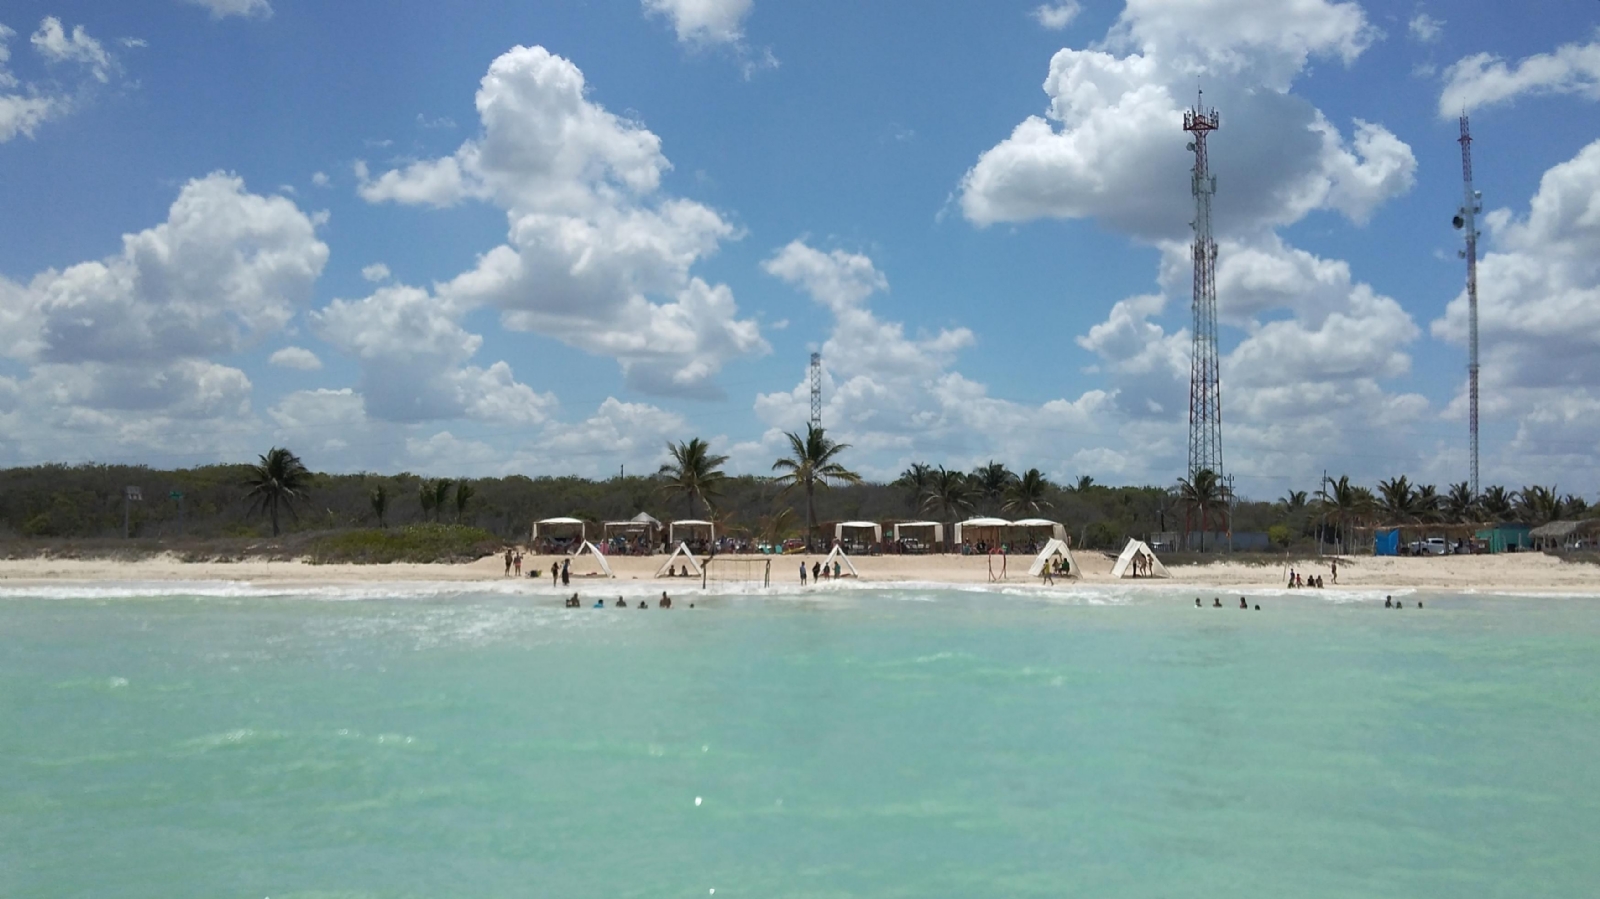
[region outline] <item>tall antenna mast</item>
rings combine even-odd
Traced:
[[[1462,150],[1464,189],[1464,203],[1453,222],[1455,228],[1465,230],[1466,249],[1461,255],[1467,260],[1467,290],[1469,306],[1469,389],[1470,411],[1470,487],[1474,497],[1480,493],[1479,442],[1479,343],[1477,276],[1477,240],[1479,236],[1475,226],[1476,215],[1481,212],[1481,195],[1474,190],[1471,157],[1471,137],[1468,117],[1464,113],[1460,120],[1460,143]]]
[[[822,358],[820,352],[812,352],[810,359],[810,398],[811,402],[810,425],[815,428],[822,428]]]
[[[1192,176],[1192,191],[1196,204],[1192,253],[1193,267],[1193,331],[1189,429],[1188,474],[1191,484],[1201,470],[1210,470],[1221,480],[1223,474],[1219,362],[1218,354],[1215,269],[1217,254],[1211,223],[1212,198],[1217,188],[1216,178],[1209,173],[1207,153],[1207,135],[1221,126],[1217,111],[1203,109],[1203,91],[1196,106],[1184,114],[1184,130],[1194,137],[1188,146],[1195,158]]]

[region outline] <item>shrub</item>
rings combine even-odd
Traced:
[[[473,561],[500,552],[504,542],[487,531],[479,528],[437,523],[423,523],[396,529],[360,529],[319,537],[312,544],[307,560],[315,564],[345,563],[372,564],[395,562],[430,563],[448,563]]]

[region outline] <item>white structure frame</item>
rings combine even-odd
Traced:
[[[695,576],[703,576],[704,572],[702,565],[685,543],[680,542],[656,573],[655,578],[667,577],[666,573],[680,557],[686,559],[689,566]]]
[[[668,526],[669,543],[678,544],[686,543],[686,539],[681,541],[677,534],[677,529],[681,526],[687,529],[706,529],[709,535],[707,541],[708,545],[714,543],[716,539],[715,525],[712,521],[698,520],[672,521]]]
[[[587,542],[587,523],[580,519],[567,517],[558,517],[535,521],[532,528],[531,541],[538,541],[540,533],[540,528],[544,526],[547,530],[559,527],[577,527],[580,541]]]
[[[1123,578],[1130,577],[1129,572],[1136,554],[1142,551],[1151,561],[1151,577],[1170,578],[1170,573],[1160,561],[1148,545],[1143,541],[1131,538],[1113,568],[1111,574],[1112,578]]]

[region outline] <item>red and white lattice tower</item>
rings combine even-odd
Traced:
[[[1474,190],[1471,156],[1471,137],[1468,117],[1464,114],[1460,119],[1460,143],[1462,151],[1464,186],[1464,203],[1453,222],[1456,228],[1464,230],[1466,247],[1462,255],[1467,260],[1467,291],[1469,306],[1470,487],[1474,497],[1480,493],[1479,468],[1479,357],[1477,265],[1477,240],[1479,236],[1475,226],[1476,215],[1481,212],[1481,195]]]
[[[1193,331],[1189,417],[1188,477],[1192,483],[1200,471],[1210,470],[1220,479],[1223,475],[1216,285],[1215,272],[1217,253],[1211,222],[1212,198],[1217,188],[1216,178],[1209,173],[1207,154],[1207,135],[1221,126],[1217,111],[1203,109],[1203,92],[1196,107],[1184,113],[1184,128],[1193,138],[1189,146],[1195,158],[1192,176],[1192,190],[1196,205],[1192,253],[1193,269]]]

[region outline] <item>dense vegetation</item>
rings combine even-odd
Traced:
[[[847,451],[819,434],[795,435],[795,451],[778,465],[779,478],[723,475],[722,460],[699,441],[674,445],[674,460],[655,475],[592,480],[574,477],[425,479],[412,474],[330,474],[307,471],[293,454],[275,448],[258,463],[169,470],[117,465],[45,466],[0,470],[0,537],[10,542],[120,538],[124,523],[124,487],[142,487],[143,501],[127,504],[129,533],[136,538],[166,542],[246,540],[319,559],[420,560],[488,553],[500,541],[525,539],[534,519],[568,514],[592,521],[628,519],[642,510],[663,520],[705,515],[708,505],[723,531],[769,540],[804,535],[807,521],[929,519],[951,521],[974,514],[1053,518],[1066,523],[1079,547],[1116,548],[1127,536],[1184,531],[1186,518],[1197,531],[1203,516],[1212,531],[1266,532],[1276,546],[1308,545],[1323,528],[1331,541],[1373,524],[1521,521],[1531,524],[1592,515],[1584,500],[1541,485],[1514,491],[1492,486],[1476,498],[1461,484],[1442,492],[1399,476],[1367,489],[1340,477],[1314,493],[1293,490],[1274,502],[1228,500],[1216,479],[1203,477],[1171,487],[1105,487],[1086,477],[1068,485],[1055,484],[1034,468],[1019,474],[995,462],[968,473],[915,464],[891,484],[862,482],[838,463]],[[274,516],[284,539],[273,542]]]

